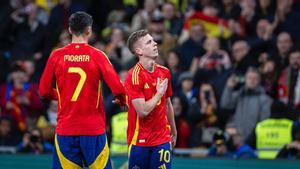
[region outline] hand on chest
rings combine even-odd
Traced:
[[[166,77],[167,79],[166,75],[161,72],[154,72],[152,73],[147,73],[143,74],[143,91],[146,100],[151,99],[156,92],[156,88],[158,80],[159,81],[163,81]]]

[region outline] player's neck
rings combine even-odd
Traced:
[[[87,38],[83,36],[72,36],[72,41],[70,42],[75,43],[88,43],[88,38]]]
[[[145,69],[149,71],[149,72],[153,72],[154,71],[154,67],[155,61],[154,60],[146,59],[140,59],[139,62],[143,67]]]

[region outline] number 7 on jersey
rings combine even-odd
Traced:
[[[77,101],[79,95],[85,82],[87,77],[85,72],[82,68],[78,67],[69,67],[68,72],[69,73],[76,73],[80,75],[80,79],[75,90],[71,99],[72,102]]]

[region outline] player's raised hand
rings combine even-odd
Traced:
[[[164,95],[167,89],[168,85],[168,79],[166,78],[162,81],[161,82],[160,78],[158,78],[157,81],[156,89],[158,94],[162,96]]]

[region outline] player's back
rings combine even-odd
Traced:
[[[104,65],[109,62],[105,55],[100,51],[88,45],[89,44],[72,43],[53,52],[52,57],[54,57],[55,65],[54,70],[58,95],[58,118],[57,133],[63,135],[88,135],[103,134],[105,131],[105,115],[102,103],[101,88],[101,81],[103,73]]]

